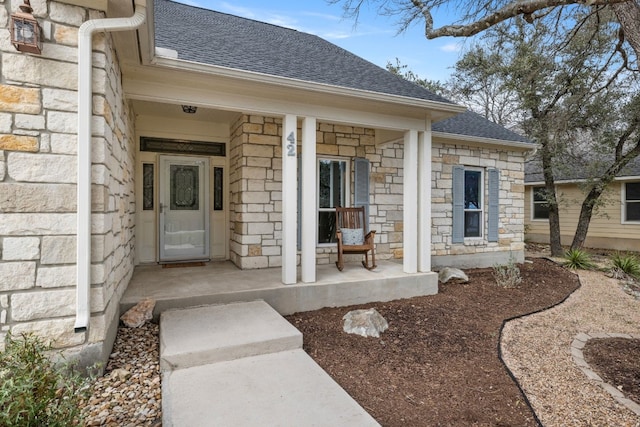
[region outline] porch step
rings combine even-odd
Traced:
[[[160,366],[163,371],[185,368],[232,360],[252,356],[298,349],[302,349],[303,335],[264,301],[256,301],[165,311],[161,316],[160,341]]]
[[[351,426],[353,427],[380,425],[301,349],[266,354],[202,366],[165,372],[162,379],[163,397],[163,425],[167,427],[192,426],[233,426],[237,427],[272,426]]]

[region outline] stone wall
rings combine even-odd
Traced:
[[[433,158],[432,215],[432,249],[433,257],[447,259],[451,256],[466,257],[477,257],[481,254],[502,253],[495,257],[487,257],[488,263],[490,259],[502,260],[511,253],[522,253],[524,246],[523,236],[524,230],[524,153],[520,151],[506,151],[489,148],[482,148],[459,144],[458,145],[434,143],[432,154]],[[486,241],[487,217],[485,212],[484,239],[469,239],[460,244],[452,244],[452,168],[456,165],[484,168],[497,168],[500,172],[499,211],[499,242],[490,242]],[[488,188],[485,173],[484,200],[488,200]],[[440,262],[434,261],[433,265],[438,266]]]
[[[230,259],[242,269],[274,267],[281,265],[281,246],[282,174],[281,145],[282,119],[243,115],[232,127],[230,150],[231,234]],[[402,156],[402,148],[396,144],[375,147],[374,130],[356,127],[323,123],[317,123],[317,155],[350,159],[357,157],[366,157],[371,163],[371,202],[370,217],[371,228],[377,231],[376,240],[378,244],[376,256],[383,259],[396,255],[401,247],[402,223],[402,185],[397,156]],[[317,252],[317,264],[327,264],[336,261],[336,247],[318,247]],[[298,139],[304,147],[300,131]],[[353,175],[353,163],[350,169]],[[303,148],[299,147],[300,154]]]
[[[50,340],[54,347],[92,352],[104,358],[105,346],[110,347],[118,315],[118,302],[133,272],[134,213],[134,171],[133,118],[122,93],[121,74],[109,35],[94,35],[93,56],[92,222],[91,319],[89,332],[74,334],[76,278],[76,243],[77,53],[77,29],[85,20],[105,17],[102,13],[52,1],[36,0],[31,2],[41,26],[50,26],[49,38],[45,40],[42,55],[31,55],[18,52],[9,44],[8,15],[20,2],[6,2],[0,6],[2,69],[0,90],[0,338],[9,331],[13,333],[34,332]]]
[[[488,255],[487,260],[503,259],[490,254],[523,253],[524,204],[524,159],[522,152],[437,143],[433,145],[432,220],[432,250],[435,259],[442,258]],[[281,265],[281,119],[245,115],[240,117],[233,127],[230,151],[231,189],[231,260],[242,269],[274,267]],[[364,157],[370,161],[370,228],[376,231],[376,258],[386,259],[403,257],[403,142],[399,141],[375,145],[375,130],[327,123],[317,123],[317,156],[344,158]],[[452,168],[455,165],[500,169],[500,217],[498,242],[488,242],[486,238],[469,240],[462,244],[452,244]],[[317,264],[325,264],[336,262],[336,247],[320,246],[317,250]],[[350,193],[353,201],[353,187]]]

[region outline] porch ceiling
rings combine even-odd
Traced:
[[[138,115],[156,117],[162,119],[177,119],[189,121],[230,124],[237,118],[239,113],[234,111],[228,111],[210,108],[198,107],[196,114],[188,114],[183,112],[180,103],[166,103],[138,100],[133,100],[132,103],[134,111]]]

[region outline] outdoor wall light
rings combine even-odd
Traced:
[[[182,109],[184,113],[193,114],[195,114],[197,110],[197,107],[195,106],[186,105],[182,105]]]
[[[33,9],[31,8],[29,0],[24,0],[24,4],[19,6],[20,11],[11,15],[10,26],[11,38],[11,42],[18,51],[31,53],[40,54],[42,49],[41,36],[41,30],[39,24],[32,14]]]

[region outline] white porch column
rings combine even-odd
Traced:
[[[426,132],[420,132],[418,136],[419,145],[418,168],[419,197],[418,202],[418,225],[419,229],[418,236],[418,271],[423,272],[429,272],[431,269],[431,242],[432,244],[431,209],[432,177],[432,152],[431,121],[427,118],[426,128]]]
[[[288,114],[283,118],[282,139],[282,254],[282,282],[285,284],[295,284],[297,280],[296,266],[297,224],[297,116]]]
[[[316,119],[311,117],[304,117],[302,127],[302,169],[301,174],[302,178],[301,229],[301,278],[304,283],[311,283],[316,282],[316,234],[317,226],[316,203],[317,184],[316,159]]]
[[[408,130],[404,136],[404,152],[403,207],[403,269],[405,273],[417,273],[418,245],[418,132],[415,130]]]

